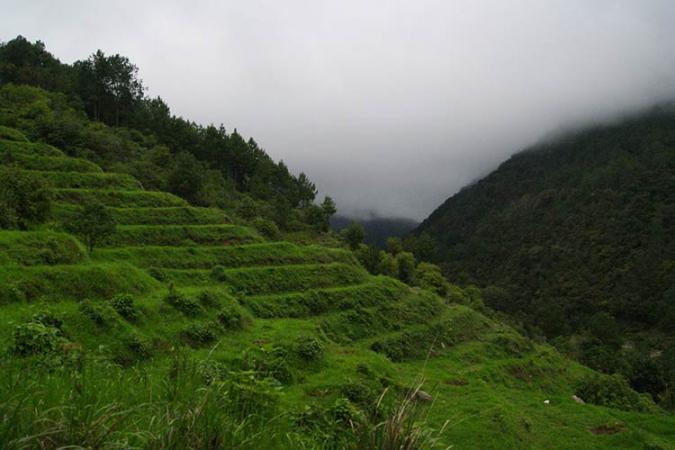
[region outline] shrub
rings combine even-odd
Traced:
[[[13,352],[18,355],[23,356],[35,355],[52,353],[57,349],[59,342],[59,333],[58,329],[41,323],[30,322],[25,324],[19,325],[14,329],[13,336]]]
[[[79,308],[80,312],[99,326],[104,326],[108,323],[109,317],[102,305],[96,304],[89,300],[85,300],[80,303]]]
[[[268,239],[275,240],[280,238],[280,233],[279,229],[276,224],[272,221],[261,217],[256,217],[258,218],[254,219],[252,224],[255,229]]]
[[[51,207],[51,198],[47,187],[41,179],[27,172],[21,171],[13,165],[0,166],[0,228],[10,229],[14,228],[25,229],[31,225],[45,222],[50,215]]]
[[[181,332],[181,336],[192,346],[197,347],[207,345],[213,342],[217,337],[217,325],[212,322],[207,323],[193,323],[184,328]]]
[[[108,209],[101,203],[92,202],[87,204],[75,215],[71,219],[65,226],[68,230],[80,236],[84,239],[90,253],[93,251],[94,247],[116,232],[116,223]]]
[[[221,301],[219,295],[215,292],[208,290],[206,290],[199,293],[198,298],[199,303],[203,306],[207,308],[214,308],[220,305]]]
[[[128,320],[133,321],[137,319],[138,313],[134,305],[134,298],[129,294],[121,294],[114,297],[111,301],[111,305],[116,312],[121,316]]]
[[[641,395],[631,389],[627,381],[620,374],[608,375],[595,374],[579,381],[576,386],[576,395],[588,403],[629,411],[649,412],[655,409],[655,405],[647,395]]]
[[[301,337],[296,340],[294,344],[294,351],[299,357],[306,361],[318,361],[323,357],[324,351],[323,345],[316,338],[309,336]]]
[[[60,319],[55,316],[50,312],[46,311],[41,311],[36,313],[32,317],[31,322],[54,328],[60,331],[63,323]]]
[[[242,329],[246,326],[247,319],[242,310],[237,304],[228,304],[221,309],[217,315],[217,320],[224,328],[233,330],[236,329]]]
[[[202,309],[198,303],[194,300],[181,293],[177,292],[173,287],[171,287],[169,293],[165,298],[165,302],[184,314],[188,316],[193,317],[198,316],[202,311]]]
[[[221,265],[217,265],[213,267],[212,268],[210,272],[210,276],[213,280],[221,282],[226,280],[224,272],[225,271],[225,267]]]
[[[421,262],[417,267],[415,271],[414,279],[417,286],[435,293],[444,298],[447,296],[450,290],[450,286],[448,282],[442,274],[440,268],[436,265],[424,262]]]

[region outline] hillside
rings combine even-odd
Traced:
[[[532,333],[558,339],[559,346],[593,367],[609,372],[620,372],[630,378],[634,386],[673,406],[671,386],[675,379],[672,367],[675,307],[675,112],[669,105],[615,124],[587,130],[517,153],[488,176],[451,197],[425,220],[415,232],[428,232],[438,244],[433,260],[441,265],[450,280],[487,287],[486,300],[490,306],[506,313],[520,322]]]
[[[675,419],[648,397],[632,391],[622,378],[602,375],[562,355],[551,346],[524,337],[484,306],[494,290],[446,284],[435,266],[418,264],[398,241],[397,255],[357,245],[353,252],[327,228],[337,206],[328,198],[316,205],[314,186],[304,174],[294,176],[282,162],[276,162],[251,139],[212,125],[205,127],[172,115],[163,100],[146,98],[137,70],[124,56],[99,53],[70,65],[59,62],[43,46],[18,38],[0,46],[0,352],[0,448],[321,449],[464,448],[468,449],[675,448]],[[418,239],[416,246],[429,250],[430,239]]]
[[[347,250],[267,240],[253,229],[233,223],[221,209],[195,207],[168,193],[145,190],[129,175],[106,172],[86,161],[68,157],[52,146],[28,142],[18,131],[4,128],[0,147],[14,169],[49,182],[53,201],[51,221],[22,231],[0,231],[0,295],[3,315],[0,344],[7,353],[0,364],[0,440],[5,448],[54,448],[75,443],[88,447],[199,448],[383,448],[380,422],[386,420],[398,398],[418,386],[433,396],[432,404],[418,403],[427,444],[460,448],[646,448],[675,448],[675,420],[617,384],[623,403],[613,401],[614,408],[576,403],[571,397],[593,372],[560,356],[553,348],[533,343],[466,305],[480,308],[480,291],[455,287],[450,304],[432,294],[386,277],[368,275]],[[63,225],[89,198],[104,203],[118,223],[116,231],[89,255],[76,237],[64,231]]]

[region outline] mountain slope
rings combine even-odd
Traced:
[[[549,336],[591,334],[586,343],[596,349],[602,347],[617,356],[577,349],[583,360],[609,372],[621,371],[631,376],[632,367],[621,367],[619,347],[635,332],[646,331],[672,337],[675,314],[675,112],[672,107],[663,107],[614,125],[595,128],[516,154],[488,176],[451,197],[425,220],[415,232],[429,232],[439,244],[435,258],[450,279],[491,287],[486,298],[490,306],[515,316],[531,329]],[[671,340],[660,338],[650,344],[653,351],[664,352],[671,344]],[[590,343],[590,338],[603,341],[601,346]]]
[[[267,240],[245,225],[233,224],[220,209],[192,207],[168,193],[141,190],[133,179],[87,166],[86,172],[71,171],[74,161],[54,148],[1,140],[0,145],[17,155],[33,156],[36,146],[63,160],[60,172],[48,161],[29,164],[31,175],[54,181],[53,221],[26,231],[0,231],[0,292],[2,316],[0,346],[8,352],[0,364],[0,440],[5,448],[55,448],[65,445],[158,448],[371,448],[375,425],[385,419],[394,400],[419,384],[433,396],[433,403],[422,411],[438,445],[460,448],[636,448],[675,448],[675,422],[651,403],[626,390],[628,411],[575,402],[571,397],[592,371],[563,357],[550,347],[536,344],[466,305],[480,308],[480,291],[455,289],[455,303],[449,304],[429,292],[409,287],[393,279],[368,275],[347,250]],[[62,227],[84,198],[105,202],[119,223],[117,232],[90,255]],[[11,163],[20,170],[24,160],[13,158]]]

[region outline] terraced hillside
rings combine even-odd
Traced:
[[[548,346],[535,344],[481,313],[480,290],[455,288],[452,303],[387,277],[369,275],[346,249],[268,241],[252,228],[233,223],[223,210],[193,207],[173,194],[146,191],[129,175],[106,173],[88,161],[68,157],[53,147],[20,139],[0,141],[0,157],[5,164],[13,164],[49,182],[53,188],[53,220],[37,229],[0,232],[0,345],[7,353],[0,363],[0,440],[3,448],[53,448],[78,444],[93,448],[384,448],[384,426],[398,397],[421,385],[413,401],[421,406],[417,418],[429,432],[427,446],[486,449],[523,448],[675,448],[675,421],[646,400],[627,390],[624,410],[575,402],[579,379],[594,375],[591,370],[565,359]],[[106,205],[118,223],[117,231],[89,256],[80,241],[63,228],[83,204],[92,200]]]

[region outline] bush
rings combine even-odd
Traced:
[[[232,304],[228,304],[221,309],[217,315],[218,322],[226,329],[233,330],[238,329],[242,329],[246,326],[247,319],[242,310],[238,305]]]
[[[450,286],[448,282],[442,274],[440,268],[436,265],[424,262],[421,262],[416,268],[414,277],[416,285],[424,289],[431,291],[444,298],[449,294]]]
[[[36,313],[32,317],[31,322],[54,328],[60,331],[63,324],[62,320],[61,320],[48,311],[41,311]]]
[[[294,345],[294,351],[299,357],[306,361],[318,361],[323,357],[324,351],[323,345],[316,338],[309,336],[301,337],[297,339]]]
[[[178,292],[172,287],[171,287],[168,295],[165,297],[164,301],[187,316],[191,317],[195,317],[202,313],[202,309],[196,301]]]
[[[54,352],[57,348],[60,340],[58,329],[41,323],[30,322],[25,324],[19,325],[14,329],[13,336],[13,353],[23,356],[46,354]]]
[[[610,375],[605,375],[595,374],[577,382],[576,395],[588,403],[629,411],[649,412],[654,410],[655,406],[648,395],[641,395],[631,389],[625,378],[618,374]]]
[[[276,224],[272,221],[261,217],[256,217],[258,218],[254,219],[252,224],[254,228],[267,238],[272,240],[276,240],[280,238],[280,233],[279,229]]]
[[[221,304],[220,298],[217,293],[209,290],[206,290],[199,293],[198,298],[199,303],[203,306],[207,308],[215,308]]]
[[[181,331],[181,335],[187,342],[189,344],[194,347],[198,347],[210,344],[217,338],[217,324],[210,322],[208,323],[194,323],[187,326]]]
[[[80,303],[79,308],[81,313],[94,322],[97,326],[106,326],[110,318],[105,310],[102,305],[96,304],[89,300],[85,300]]]
[[[0,166],[0,228],[11,229],[17,228],[26,230],[30,225],[43,223],[49,218],[51,210],[51,197],[47,187],[41,179],[27,172],[21,171],[16,167],[10,166]]]
[[[134,305],[134,298],[129,294],[121,294],[114,297],[111,301],[111,305],[116,312],[121,316],[128,320],[133,321],[137,319],[138,313]]]

